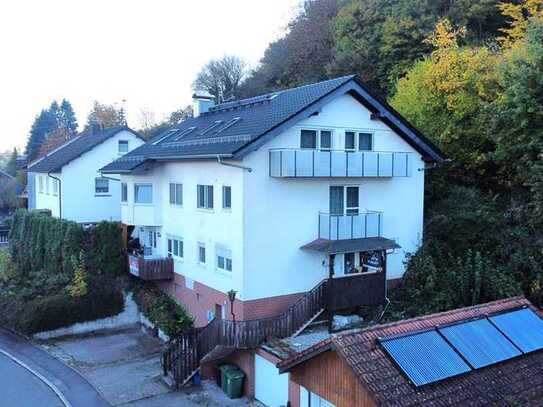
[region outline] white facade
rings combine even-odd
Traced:
[[[419,153],[383,123],[370,118],[370,112],[351,96],[343,95],[324,106],[320,113],[298,123],[245,157],[240,164],[249,167],[252,171],[222,165],[216,161],[183,161],[155,164],[151,170],[143,175],[122,175],[121,180],[127,184],[128,201],[122,204],[122,222],[136,226],[135,232],[145,244],[149,239],[149,232],[156,231],[156,255],[168,255],[168,239],[174,237],[183,241],[183,258],[174,255],[176,272],[223,292],[235,289],[240,300],[249,300],[308,291],[328,275],[328,257],[317,252],[306,251],[299,248],[318,237],[318,213],[330,211],[330,186],[358,186],[359,211],[383,211],[382,236],[394,240],[402,247],[387,255],[387,271],[389,279],[401,277],[404,271],[405,254],[416,250],[422,239],[423,224],[424,174],[424,164]],[[300,148],[300,133],[302,129],[332,131],[332,149],[344,150],[345,131],[371,132],[374,151],[401,152],[409,153],[411,170],[409,177],[352,178],[275,178],[270,176],[269,151],[274,148]],[[197,185],[213,185],[214,205],[213,210],[197,208]],[[134,184],[153,184],[153,203],[134,203]],[[183,184],[183,202],[182,206],[169,204],[169,183]],[[231,254],[232,271],[218,270],[217,255]],[[231,209],[222,209],[222,186],[231,186]],[[199,262],[199,244],[205,244],[207,261],[205,265]],[[336,256],[336,271],[341,275],[343,262],[342,256]]]
[[[98,170],[127,152],[119,152],[119,142],[128,141],[128,152],[145,143],[144,141],[129,130],[123,130],[63,166],[60,172],[51,174],[34,172],[29,168],[35,183],[34,187],[35,195],[35,209],[50,209],[53,216],[83,223],[98,222],[104,220],[121,220],[120,202],[120,182],[111,177],[107,180],[101,180],[97,190],[96,178],[102,178]]]
[[[255,354],[255,398],[265,405],[271,407],[278,407],[287,405],[288,399],[288,388],[289,374],[287,373],[280,374],[278,369],[274,364],[258,354]]]

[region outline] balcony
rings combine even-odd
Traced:
[[[153,204],[145,204],[121,203],[121,219],[122,223],[129,225],[159,226],[163,225],[162,224],[160,211],[158,206]]]
[[[386,300],[386,273],[382,272],[375,272],[355,274],[342,277],[333,278],[328,280],[329,288],[328,301],[327,308],[330,312],[363,306],[370,306],[384,304]]]
[[[307,149],[271,149],[270,153],[270,176],[282,178],[323,177],[375,177],[379,178],[402,177],[407,177],[411,176],[412,157],[411,153],[403,152],[379,152],[371,151],[349,152],[336,150],[326,151]]]
[[[323,212],[319,213],[318,227],[319,233],[319,239],[334,240],[356,239],[374,237],[381,237],[383,230],[383,212],[369,211],[368,212],[346,215],[336,215]]]
[[[158,280],[169,280],[174,278],[173,258],[168,258],[152,256],[148,257],[130,254],[128,255],[129,269],[130,273],[135,276],[147,281]]]

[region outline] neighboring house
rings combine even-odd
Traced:
[[[431,405],[448,406],[481,406],[485,405],[516,406],[540,405],[543,398],[543,322],[540,311],[522,296],[494,302],[348,332],[331,337],[279,363],[280,376],[290,375],[287,387],[281,385],[292,407],[411,406]]]
[[[389,106],[372,96],[354,75],[215,106],[209,98],[195,97],[194,117],[164,132],[137,149],[103,168],[102,173],[121,174],[121,204],[122,220],[131,235],[143,245],[142,256],[130,256],[130,271],[143,279],[154,280],[188,309],[196,318],[196,325],[202,326],[210,322],[227,333],[232,319],[228,290],[237,291],[233,307],[236,336],[219,336],[221,344],[233,348],[253,348],[265,337],[271,335],[288,336],[303,328],[313,319],[364,305],[383,305],[386,301],[386,281],[399,278],[404,274],[406,253],[416,251],[423,236],[424,170],[444,160],[443,154]],[[174,374],[189,377],[197,366],[188,371]],[[263,318],[269,318],[269,330],[263,329]]]
[[[87,131],[81,134],[28,165],[28,191],[30,209],[49,209],[54,216],[82,223],[90,223],[105,220],[120,220],[120,183],[117,179],[110,177],[103,177],[98,170],[109,162],[142,145],[144,141],[137,133],[126,127],[115,127],[102,130]]]

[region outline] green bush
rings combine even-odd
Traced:
[[[0,307],[4,312],[0,314],[0,325],[6,325],[28,334],[44,330],[50,330],[81,322],[115,315],[123,310],[124,301],[121,287],[117,280],[126,267],[126,258],[122,245],[122,235],[118,223],[104,222],[87,229],[76,223],[51,217],[42,213],[19,210],[14,213],[11,223],[9,252],[0,256]]]
[[[152,283],[144,283],[139,281],[134,281],[132,290],[134,295],[134,300],[138,306],[140,311],[154,324],[169,336],[172,337],[193,325],[193,319],[181,305],[176,302]]]
[[[93,295],[88,295],[80,297],[72,297],[63,293],[48,296],[34,299],[24,304],[24,309],[17,309],[17,321],[13,324],[17,330],[27,334],[32,334],[37,332],[51,330],[71,325],[80,322],[90,321],[111,316],[119,313],[123,310],[124,304],[124,298],[120,289],[102,287],[102,290],[93,292]]]
[[[127,264],[123,239],[119,223],[103,221],[98,224],[89,230],[90,236],[90,242],[89,259],[92,264],[92,268],[98,272],[113,276],[118,276],[125,275],[127,271]]]

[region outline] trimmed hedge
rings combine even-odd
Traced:
[[[5,306],[11,309],[11,315],[4,315],[5,322],[17,330],[26,334],[30,334],[65,327],[80,322],[84,322],[112,316],[121,312],[124,307],[124,298],[121,290],[111,287],[104,287],[99,291],[95,291],[90,295],[79,297],[72,297],[63,293],[55,294],[23,302],[12,297],[0,297],[0,305]],[[24,302],[24,309],[20,306]]]
[[[94,320],[115,315],[121,312],[125,306],[120,279],[126,270],[126,256],[123,249],[122,234],[118,223],[103,222],[89,228],[85,228],[74,222],[58,219],[39,212],[29,212],[25,210],[16,210],[11,223],[9,256],[2,259],[0,281],[0,325],[6,325],[27,334],[69,326],[75,323]]]
[[[126,272],[126,257],[124,251],[121,231],[118,222],[102,222],[92,227],[86,229],[77,223],[52,217],[40,212],[30,212],[22,209],[16,211],[13,217],[10,232],[10,251],[15,268],[23,276],[31,270],[42,270],[48,274],[73,273],[73,257],[78,258],[81,250],[85,250],[87,266],[92,273],[119,276]]]

